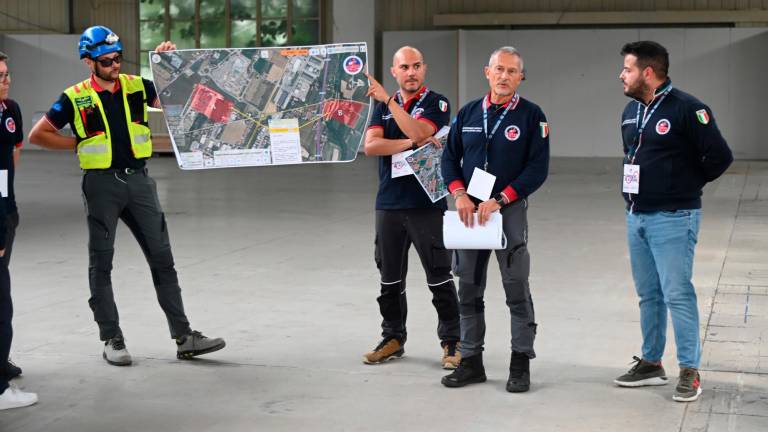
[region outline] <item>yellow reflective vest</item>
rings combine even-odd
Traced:
[[[93,87],[90,78],[68,88],[64,92],[70,100],[73,105],[75,113],[73,124],[77,141],[77,152],[81,169],[97,169],[110,168],[112,161],[111,135],[107,118],[97,92]],[[131,142],[131,147],[134,157],[138,159],[149,158],[152,153],[151,137],[148,122],[146,91],[141,77],[131,75],[119,74],[119,80],[123,97],[125,115]]]

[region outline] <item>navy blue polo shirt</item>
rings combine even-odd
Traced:
[[[391,178],[391,164],[392,156],[379,156],[379,188],[376,200],[376,210],[392,210],[422,208],[434,208],[447,209],[446,200],[442,199],[435,203],[431,201],[414,175],[409,175],[396,178]],[[398,94],[394,98],[411,116],[432,126],[435,133],[450,122],[450,106],[447,98],[423,86],[413,97],[403,103]],[[385,139],[406,139],[407,137],[400,129],[385,103],[381,102],[375,105],[368,129],[375,128],[382,128]]]
[[[711,109],[695,97],[672,86],[671,80],[667,80],[655,93],[652,102],[647,106],[638,100],[629,102],[622,113],[621,128],[625,163],[633,163],[640,166],[639,194],[623,194],[627,209],[636,212],[671,211],[701,208],[702,189],[705,184],[716,179],[726,170],[733,160],[732,153],[718,127]],[[644,118],[646,119],[641,140],[638,134]]]
[[[489,104],[487,96],[470,102],[461,108],[453,122],[442,158],[442,175],[451,192],[457,189],[468,186],[475,168],[484,169],[487,157],[488,166],[485,170],[496,177],[491,196],[503,192],[510,201],[529,196],[542,185],[548,175],[549,149],[549,126],[545,116],[539,106],[517,95],[504,105]],[[487,130],[490,135],[499,120],[498,127],[489,142],[484,131],[483,106],[488,110]]]
[[[5,210],[8,215],[17,211],[14,189],[14,182],[15,170],[13,157],[14,149],[22,146],[23,140],[23,129],[21,112],[18,104],[10,98],[0,102],[0,170],[7,170],[7,180],[8,196],[2,198]]]
[[[91,85],[98,95],[105,112],[111,136],[112,154],[112,163],[110,168],[123,169],[127,168],[140,169],[145,166],[145,159],[135,159],[131,148],[130,137],[126,121],[126,116],[122,90],[118,80],[113,91],[103,90],[91,76]],[[73,124],[75,109],[67,95],[62,93],[58,100],[54,103],[46,115],[49,123],[57,129],[61,129],[68,124],[75,130]],[[153,82],[142,78],[147,96],[146,102],[149,106],[153,105],[157,95]]]

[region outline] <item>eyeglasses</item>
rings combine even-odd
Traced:
[[[121,54],[118,54],[117,56],[110,58],[98,59],[94,60],[96,61],[103,67],[110,67],[115,63],[119,64],[121,63],[123,58]]]
[[[5,73],[0,73],[0,81],[10,80],[11,78],[11,73],[9,72],[3,72]]]

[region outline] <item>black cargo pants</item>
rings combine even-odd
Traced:
[[[181,293],[174,265],[166,222],[159,201],[155,182],[145,170],[87,170],[82,179],[82,191],[86,210],[89,235],[89,282],[91,294],[89,303],[99,327],[101,341],[122,335],[117,308],[114,299],[111,276],[115,237],[118,219],[122,220],[129,228],[138,242],[149,265],[159,303],[166,316],[172,338],[190,333],[190,326],[184,311]]]

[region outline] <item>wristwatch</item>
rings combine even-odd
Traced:
[[[416,143],[417,142],[412,142],[412,146],[411,146],[410,150],[414,151],[418,149],[418,147]]]
[[[504,207],[506,204],[504,198],[501,194],[497,194],[494,199],[498,203],[500,207]]]

